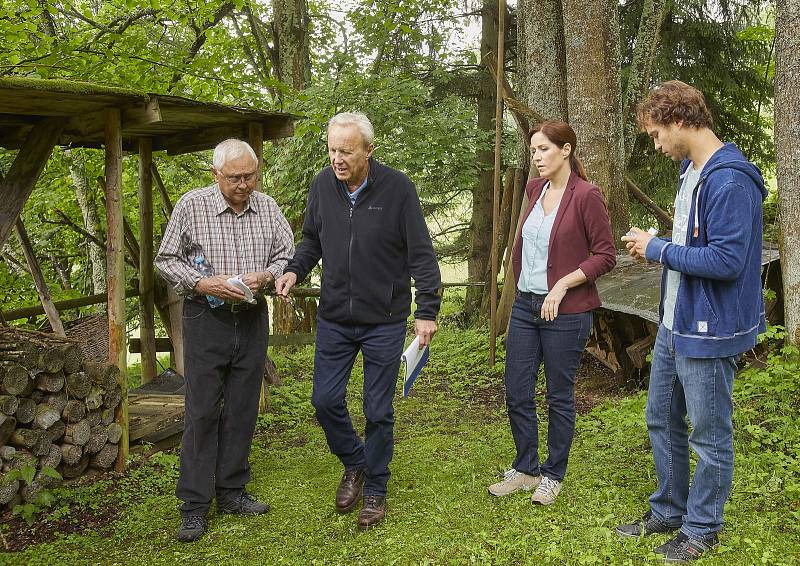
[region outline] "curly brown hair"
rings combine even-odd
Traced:
[[[663,125],[681,122],[686,126],[697,128],[713,128],[713,118],[705,102],[703,94],[697,89],[678,80],[670,80],[652,89],[646,99],[639,103],[636,110],[636,117],[639,125],[644,131],[644,126],[649,123]]]

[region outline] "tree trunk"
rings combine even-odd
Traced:
[[[666,11],[666,0],[645,0],[636,39],[627,83],[624,94],[623,107],[624,148],[625,155],[624,168],[626,168],[634,148],[638,129],[635,118],[635,107],[647,91],[650,81],[652,70],[658,49],[660,30]]]
[[[566,50],[566,77],[569,120],[578,137],[577,155],[583,160],[590,181],[600,187],[607,201],[615,243],[621,247],[620,237],[629,229],[627,193],[624,183],[624,159],[619,76],[619,42],[618,3],[614,0],[603,0],[589,3],[576,0],[563,0],[564,31]]]
[[[492,142],[494,130],[494,122],[496,86],[491,74],[485,67],[481,67],[479,74],[479,84],[477,100],[478,147],[476,158],[479,169],[479,179],[473,189],[472,200],[472,218],[470,226],[470,249],[468,259],[468,281],[483,281],[489,270],[491,239],[488,235],[492,234],[492,204],[494,156]],[[482,17],[481,58],[484,61],[496,56],[498,37],[498,3],[494,0],[484,0],[481,11]],[[467,316],[474,317],[479,312],[484,292],[488,293],[489,285],[482,287],[467,287],[465,310]]]
[[[517,82],[515,89],[520,101],[524,103],[547,119],[555,119],[568,120],[564,27],[560,0],[520,0],[518,9]]]
[[[306,0],[273,0],[273,18],[272,27],[276,66],[275,75],[280,81],[291,86],[296,90],[303,90],[311,79],[308,34],[308,26],[309,22],[308,9]]]
[[[98,212],[96,195],[88,180],[85,163],[85,157],[81,150],[70,150],[68,164],[72,180],[75,187],[77,201],[82,213],[85,229],[99,241],[105,241],[105,236]],[[92,273],[91,277],[92,281],[93,294],[98,294],[106,292],[106,271],[105,250],[92,241],[88,241],[89,257]]]
[[[774,90],[775,120],[774,132],[776,153],[776,173],[778,190],[781,260],[783,279],[785,314],[785,325],[788,341],[800,346],[800,0],[778,0],[776,19],[776,54]]]

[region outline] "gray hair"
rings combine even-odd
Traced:
[[[328,128],[335,125],[340,126],[355,126],[359,130],[366,145],[372,144],[374,140],[374,129],[369,119],[364,113],[358,112],[343,112],[337,114],[330,119],[328,124]]]
[[[258,164],[258,159],[252,147],[245,141],[237,139],[227,139],[216,146],[213,153],[213,166],[218,172],[230,160],[239,158],[246,155],[250,156]]]

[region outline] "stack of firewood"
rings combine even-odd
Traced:
[[[90,467],[103,470],[110,468],[116,460],[122,429],[114,420],[116,410],[121,401],[123,393],[119,383],[119,369],[114,365],[85,360],[76,342],[49,334],[22,331],[7,327],[0,327],[0,507],[34,499],[43,488],[51,487],[57,481],[41,471],[44,467],[56,469],[65,479],[81,476]],[[33,466],[38,470],[31,484],[19,480],[3,481],[8,471]]]

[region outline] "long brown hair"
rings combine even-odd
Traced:
[[[543,133],[550,142],[562,149],[567,142],[571,145],[571,149],[569,157],[571,170],[584,180],[588,181],[585,169],[582,163],[576,154],[577,146],[577,138],[575,133],[571,126],[565,122],[560,120],[547,120],[533,126],[529,133],[529,144],[533,135],[539,132]]]

